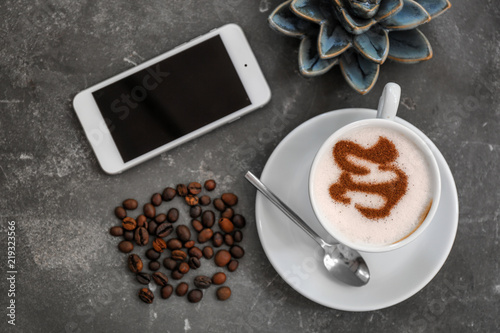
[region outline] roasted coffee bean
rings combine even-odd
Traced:
[[[229,208],[227,208],[223,211],[221,215],[223,219],[224,218],[230,219],[232,218],[234,214],[234,210],[233,209],[228,207]]]
[[[123,236],[126,241],[130,241],[134,240],[134,232],[132,231],[124,230],[124,232]]]
[[[147,229],[147,219],[145,215],[142,214],[138,216],[136,220],[137,222],[137,227],[146,227]]]
[[[167,218],[169,222],[173,223],[177,221],[179,217],[179,213],[178,209],[174,208],[172,208],[168,211],[167,216]]]
[[[167,244],[167,248],[172,251],[174,250],[178,250],[182,248],[182,242],[179,240],[175,238],[171,238],[173,239],[168,240]]]
[[[168,269],[168,270],[172,270],[176,269],[177,265],[178,265],[176,261],[171,258],[165,258],[163,262],[164,267]]]
[[[173,229],[173,227],[171,223],[165,222],[161,224],[156,228],[156,235],[159,237],[164,238],[168,236],[172,233]]]
[[[130,254],[127,261],[128,265],[128,269],[129,268],[131,272],[136,273],[141,272],[143,268],[143,263],[140,257],[136,254]]]
[[[136,278],[138,282],[142,284],[147,285],[149,284],[151,280],[151,276],[148,273],[140,272],[136,274]]]
[[[175,280],[179,280],[183,278],[184,275],[177,270],[173,270],[175,271],[172,271],[171,277]]]
[[[160,286],[167,286],[168,284],[168,278],[164,273],[160,272],[157,272],[153,273],[152,277],[156,284]]]
[[[134,210],[138,207],[138,203],[137,200],[133,199],[126,199],[128,200],[124,200],[122,204],[125,209],[130,210]]]
[[[230,261],[231,259],[231,255],[229,251],[225,250],[219,250],[216,254],[214,260],[215,264],[220,267],[226,266]]]
[[[227,233],[231,233],[234,229],[234,225],[233,224],[229,219],[225,218],[221,218],[218,223],[221,230]]]
[[[153,303],[154,297],[154,295],[152,291],[147,288],[142,288],[139,292],[139,298],[146,303],[150,304]]]
[[[151,203],[155,206],[159,206],[162,202],[162,197],[160,193],[155,193],[151,198]]]
[[[198,197],[190,194],[185,197],[185,199],[186,203],[190,206],[194,206],[198,205],[199,200]]]
[[[213,200],[214,207],[219,211],[222,212],[226,209],[226,207],[224,203],[221,198],[217,198]]]
[[[202,188],[201,184],[197,182],[192,182],[188,184],[188,190],[192,195],[196,195],[200,193]]]
[[[202,215],[201,219],[203,226],[205,226],[206,228],[210,228],[214,225],[215,221],[215,216],[214,212],[210,210],[207,210],[202,213]]]
[[[176,191],[175,189],[171,187],[166,187],[168,188],[165,188],[162,194],[162,199],[165,201],[171,201],[176,195]]]
[[[187,294],[189,287],[188,289],[188,284],[184,282],[182,282],[176,287],[176,291],[175,291],[177,296],[185,296]]]
[[[217,298],[222,301],[224,301],[230,298],[231,294],[231,290],[229,287],[225,286],[218,288],[218,290],[216,292]]]
[[[246,223],[246,222],[245,218],[241,215],[237,214],[235,214],[232,219],[232,221],[235,227],[240,228],[240,229],[245,227]]]
[[[220,232],[216,232],[213,236],[212,242],[213,240],[213,246],[215,247],[219,247],[223,244],[224,240],[223,236]]]
[[[189,263],[184,262],[180,264],[178,269],[180,273],[184,274],[188,273],[190,268],[188,264]]]
[[[126,210],[122,207],[116,207],[114,211],[115,215],[120,219],[124,219],[127,215]]]
[[[200,276],[195,277],[194,282],[195,286],[201,289],[205,289],[209,288],[212,283],[211,279],[207,276],[200,275]]]
[[[216,187],[216,182],[214,180],[210,179],[210,180],[205,181],[204,186],[207,191],[213,191]]]
[[[187,297],[189,302],[194,303],[200,302],[203,297],[203,293],[201,290],[197,289],[194,289],[189,292]]]
[[[204,247],[202,251],[203,255],[206,259],[211,259],[213,257],[214,253],[214,252],[212,248],[213,247],[208,246]]]
[[[143,211],[145,216],[152,219],[154,218],[156,214],[156,210],[154,206],[152,204],[148,203],[143,206]]]
[[[163,250],[167,248],[166,243],[162,238],[156,238],[153,242],[153,248],[158,252],[163,252]]]
[[[167,215],[163,213],[161,213],[156,216],[154,220],[159,224],[160,224],[166,221],[167,219]]]
[[[224,241],[226,245],[230,246],[234,245],[234,239],[232,235],[230,234],[225,234],[224,237]]]
[[[205,206],[210,204],[211,202],[211,200],[209,196],[208,195],[204,195],[200,197],[199,202],[201,205]]]
[[[237,204],[238,202],[238,198],[235,194],[231,193],[223,193],[221,197],[222,201],[228,206],[233,206]]]
[[[163,299],[167,299],[172,295],[173,291],[173,286],[169,284],[163,287],[162,286],[161,292],[161,296]]]
[[[237,245],[235,245],[231,247],[230,250],[231,255],[235,258],[238,259],[242,258],[244,255],[244,249],[241,247]]]
[[[189,266],[193,269],[196,269],[200,267],[201,265],[201,263],[199,259],[195,257],[190,257],[188,261]]]
[[[171,257],[172,259],[180,261],[184,261],[187,257],[187,253],[181,250],[174,250],[173,252],[172,250]]]
[[[188,241],[191,237],[191,233],[189,229],[186,225],[180,225],[176,227],[176,233],[179,239],[184,242]]]
[[[182,197],[184,197],[188,194],[188,190],[186,185],[182,184],[178,184],[176,188],[177,190],[177,194]]]
[[[161,266],[159,262],[157,261],[150,261],[148,265],[149,269],[152,271],[157,271],[159,270]]]
[[[201,232],[203,229],[204,228],[203,225],[199,220],[193,219],[191,222],[192,226],[197,232]]]
[[[206,228],[201,231],[198,236],[198,242],[200,243],[204,243],[211,239],[213,235],[213,231],[210,229]]]
[[[124,253],[128,253],[132,251],[134,247],[134,246],[130,241],[124,240],[125,241],[121,241],[118,245],[119,250]],[[133,233],[132,236],[133,238]]]
[[[190,208],[190,213],[189,213],[191,218],[196,218],[200,216],[202,212],[202,208],[198,205],[195,205]]]
[[[136,244],[140,246],[144,246],[148,244],[149,240],[149,234],[145,227],[140,227],[136,229],[135,234],[135,238]]]
[[[226,277],[225,273],[221,272],[220,272],[213,274],[212,280],[213,284],[217,285],[221,285],[222,284],[226,281]]]
[[[229,271],[232,272],[233,272],[238,268],[239,262],[237,260],[233,259],[234,260],[231,260],[227,266]]]
[[[152,260],[156,260],[160,257],[160,253],[156,252],[153,248],[151,248],[147,250],[145,254],[148,259]]]
[[[240,230],[236,230],[238,231],[235,231],[233,237],[235,242],[241,242],[243,239],[243,234]]]
[[[122,227],[126,230],[127,230],[131,231],[136,229],[137,225],[137,224],[136,220],[130,217],[125,217],[122,221]]]
[[[194,248],[195,242],[194,240],[190,240],[186,242],[185,242],[183,246],[188,249],[192,248],[193,246]]]
[[[151,235],[156,235],[156,231],[158,224],[154,221],[149,221],[148,226],[148,231],[150,234]]]
[[[202,252],[198,247],[194,247],[190,249],[189,248],[188,254],[189,252],[189,256],[198,258],[199,259],[203,256]]]
[[[113,236],[123,236],[124,232],[124,230],[122,226],[113,226],[115,227],[111,227],[109,233]]]

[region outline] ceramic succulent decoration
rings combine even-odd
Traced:
[[[405,63],[414,63],[430,59],[433,53],[430,43],[421,31],[415,28],[441,14],[452,6],[448,0],[289,0],[279,5],[269,17],[270,26],[285,35],[301,38],[299,53],[299,67],[302,74],[309,77],[323,74],[339,63],[342,73],[349,85],[361,94],[365,94],[371,90],[377,80],[380,67],[387,59]]]

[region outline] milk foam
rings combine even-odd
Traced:
[[[319,157],[316,171],[312,180],[313,190],[312,195],[317,204],[320,213],[329,221],[331,226],[349,240],[358,244],[370,245],[374,246],[391,244],[405,238],[417,228],[427,213],[432,199],[432,189],[430,169],[425,157],[418,147],[409,139],[402,134],[386,128],[370,127],[360,127],[352,130],[340,137],[323,156]],[[367,193],[350,191],[346,194],[351,200],[351,204],[343,204],[332,199],[329,192],[330,186],[338,181],[342,171],[336,163],[332,153],[335,143],[341,140],[350,140],[366,148],[372,147],[379,139],[381,135],[394,143],[399,154],[394,164],[408,176],[408,184],[406,193],[392,209],[388,217],[377,219],[370,219],[364,216],[355,208],[355,203],[366,207],[379,208],[384,205],[385,201],[381,196]],[[371,172],[366,175],[352,175],[352,179],[356,182],[363,182],[384,183],[396,177],[395,173],[391,171],[382,171],[378,169],[378,164],[350,155],[349,160],[360,166],[368,167]]]

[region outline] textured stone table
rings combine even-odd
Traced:
[[[1,291],[1,331],[39,332],[123,332],[127,331],[198,332],[307,332],[350,331],[411,332],[450,331],[492,332],[500,326],[499,216],[500,110],[500,21],[500,11],[494,1],[453,1],[452,10],[421,28],[433,45],[434,59],[413,67],[389,62],[383,65],[376,87],[366,96],[357,95],[344,81],[337,67],[322,77],[306,80],[297,71],[298,41],[278,35],[269,29],[265,19],[280,1],[205,1],[165,0],[135,1],[3,0],[0,5],[0,182],[3,193],[0,197]],[[436,277],[412,298],[386,309],[363,313],[351,313],[321,307],[297,293],[279,277],[264,254],[256,230],[254,214],[255,191],[242,177],[248,168],[259,174],[276,145],[296,126],[321,113],[345,107],[375,107],[385,82],[398,82],[403,88],[400,116],[419,127],[436,143],[448,162],[456,180],[460,204],[460,219],[456,240],[450,256]],[[233,123],[149,161],[118,176],[107,176],[99,167],[70,103],[77,92],[228,22],[238,23],[245,31],[272,89],[273,97],[269,105]],[[219,193],[229,189],[240,195],[238,210],[249,218],[243,243],[247,252],[229,282],[234,296],[227,302],[217,302],[212,288],[200,304],[194,305],[174,295],[169,301],[157,300],[151,307],[139,301],[136,295],[139,287],[124,265],[124,259],[107,229],[117,221],[111,209],[129,195],[143,202],[168,185],[210,178],[217,180]],[[16,221],[16,327],[8,325],[7,240],[7,222]],[[280,124],[270,131],[267,126],[273,119]]]

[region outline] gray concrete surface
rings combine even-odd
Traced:
[[[495,1],[452,1],[453,9],[422,28],[434,48],[434,59],[412,66],[388,62],[383,65],[377,85],[368,96],[360,96],[348,87],[337,68],[320,78],[306,79],[297,73],[297,41],[271,32],[265,19],[280,1],[207,1],[165,0],[135,1],[3,0],[0,4],[0,211],[1,331],[38,332],[124,332],[129,331],[206,332],[494,332],[500,325],[499,216],[500,110],[499,83],[500,67],[499,10]],[[460,204],[460,218],[457,237],[449,258],[432,282],[410,299],[386,309],[363,313],[351,313],[325,308],[299,295],[278,276],[263,252],[257,233],[254,216],[255,192],[242,176],[247,169],[260,173],[273,149],[294,127],[325,111],[348,107],[375,107],[385,82],[398,82],[403,90],[400,116],[423,130],[435,142],[447,160],[456,180]],[[102,173],[70,103],[77,92],[203,33],[232,21],[243,27],[274,93],[269,105],[240,120],[164,154],[116,177]],[[183,299],[158,300],[150,307],[137,300],[138,285],[123,264],[124,255],[117,251],[116,240],[107,235],[109,227],[115,223],[112,208],[129,195],[143,202],[167,185],[209,178],[217,179],[220,193],[229,189],[241,196],[238,210],[249,218],[244,243],[247,252],[237,272],[229,277],[234,296],[226,303],[216,301],[213,290],[196,306]],[[7,241],[8,221],[16,221],[16,327],[8,325]],[[275,129],[271,138],[259,131],[278,114],[288,115],[282,128]]]

